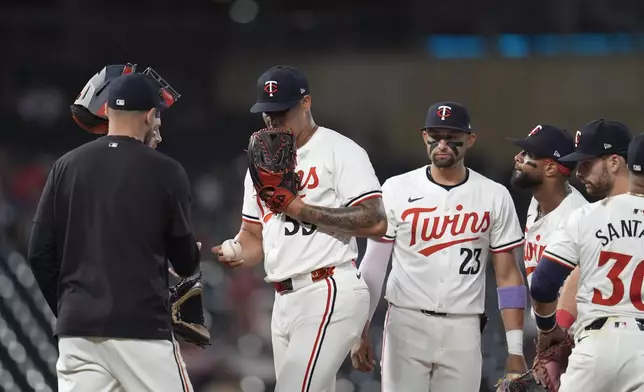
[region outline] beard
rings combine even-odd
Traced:
[[[153,131],[148,131],[145,135],[144,140],[144,144],[148,146],[153,146],[155,137],[155,135]]]
[[[612,189],[613,185],[608,177],[603,177],[597,180],[599,181],[588,182],[584,182],[585,189],[588,194],[593,197],[604,198],[608,196]]]
[[[440,168],[448,168],[454,166],[457,160],[453,157],[448,157],[450,158],[446,158],[432,159],[432,164],[437,167]]]
[[[456,155],[450,153],[448,157],[440,157],[440,158],[435,155],[430,153],[430,160],[433,166],[440,168],[449,168],[454,166],[463,159],[463,154]]]
[[[605,163],[600,176],[597,176],[596,180],[585,182],[587,181],[582,181],[588,194],[593,197],[605,198],[610,193],[612,189],[614,184],[609,173]]]
[[[528,173],[516,170],[512,174],[510,181],[511,186],[516,189],[521,190],[527,190],[532,189],[542,184],[543,180],[535,175],[532,175]]]

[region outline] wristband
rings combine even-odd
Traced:
[[[508,350],[509,354],[523,356],[523,330],[519,329],[514,330],[506,331],[506,338]]]
[[[549,315],[542,316],[534,312],[535,316],[536,325],[539,332],[549,332],[555,329],[557,325],[556,316],[555,317],[556,312],[554,312]]]
[[[497,288],[498,306],[500,310],[507,309],[525,309],[527,300],[527,290],[525,286],[521,285],[519,286],[511,286],[501,287]]]
[[[568,311],[564,309],[560,309],[556,311],[556,321],[559,326],[565,329],[569,329],[575,321],[575,317]]]

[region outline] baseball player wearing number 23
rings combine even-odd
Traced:
[[[383,198],[388,219],[388,231],[381,241],[369,240],[360,268],[371,292],[371,316],[378,304],[388,261],[391,255],[393,265],[387,284],[385,297],[389,303],[385,324],[382,353],[382,388],[384,392],[415,391],[450,392],[479,392],[481,377],[481,335],[484,315],[486,263],[491,252],[497,280],[499,303],[507,333],[509,354],[506,368],[509,373],[519,374],[527,370],[522,350],[523,320],[527,291],[513,250],[524,243],[523,235],[510,194],[505,187],[466,167],[463,160],[466,150],[473,146],[475,138],[466,108],[456,102],[441,102],[430,107],[422,134],[432,164],[386,180],[383,186]],[[370,323],[366,323],[361,342],[352,349],[352,363],[358,370],[368,371],[373,368],[372,348],[367,333]]]
[[[336,374],[353,344],[358,340],[369,309],[368,288],[355,267],[357,252],[356,236],[383,236],[387,223],[382,201],[380,185],[366,152],[352,140],[330,129],[316,126],[310,112],[311,99],[307,80],[303,73],[292,67],[279,66],[266,71],[258,81],[258,102],[250,111],[262,113],[267,127],[251,136],[249,147],[250,172],[245,179],[241,230],[235,240],[241,244],[241,254],[230,260],[218,247],[213,250],[221,261],[231,266],[252,266],[264,261],[267,282],[272,283],[276,290],[271,327],[277,392],[334,392]],[[257,184],[263,180],[269,182],[279,176],[260,163],[275,167],[284,162],[285,176],[277,180],[280,185],[267,192]],[[292,185],[293,170],[296,174],[296,190],[288,189]],[[294,161],[293,144],[297,146],[296,167]]]

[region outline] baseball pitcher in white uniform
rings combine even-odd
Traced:
[[[306,76],[294,67],[278,66],[267,70],[258,80],[258,100],[250,112],[262,113],[267,127],[292,129],[296,136],[297,154],[297,167],[301,180],[298,195],[281,213],[273,213],[257,195],[249,174],[245,178],[241,229],[236,237],[212,249],[220,261],[231,267],[252,267],[264,261],[266,281],[274,285],[276,291],[271,328],[277,392],[309,392],[334,391],[336,374],[351,348],[358,340],[369,312],[369,291],[354,264],[358,254],[355,236],[380,237],[386,233],[387,221],[379,182],[365,150],[348,138],[328,128],[317,126],[310,115],[311,97]]]
[[[640,194],[644,188],[644,179],[640,173],[644,159],[644,147],[640,136],[627,148],[630,132],[624,124],[611,121],[597,120],[587,124],[576,134],[576,152],[563,158],[568,161],[578,161],[577,165],[587,189],[593,189],[595,194],[604,193],[608,198],[584,206],[573,212],[562,222],[547,246],[533,275],[531,289],[541,339],[556,341],[558,328],[553,315],[557,293],[565,278],[575,267],[580,271],[576,301],[579,313],[573,331],[575,343],[566,371],[561,378],[560,392],[583,391],[644,391],[644,340],[641,332],[644,328],[644,307],[642,303],[642,268],[640,260],[644,259],[644,247],[641,239],[644,235],[643,214],[639,210],[644,204]],[[631,174],[624,175],[624,171],[629,169]]]
[[[389,304],[385,322],[382,353],[382,392],[416,391],[449,392],[479,392],[481,377],[481,334],[484,324],[485,274],[488,255],[491,254],[497,279],[499,304],[507,333],[509,356],[507,362],[507,372],[523,373],[526,369],[522,346],[524,309],[527,301],[527,291],[513,250],[524,243],[523,233],[509,192],[505,187],[466,167],[463,160],[467,150],[473,146],[476,138],[466,108],[457,102],[439,102],[429,108],[422,136],[431,164],[387,180],[382,187],[388,222],[387,234],[379,241],[369,239],[360,269],[371,293],[370,320],[378,303],[390,255],[393,265],[387,284],[385,297]],[[372,346],[367,334],[370,324],[369,320],[365,325],[361,340],[352,350],[352,364],[358,370],[371,371],[375,363]]]

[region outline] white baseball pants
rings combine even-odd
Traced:
[[[59,358],[56,365],[59,392],[180,392],[193,392],[177,342],[166,340],[153,340],[70,337],[62,336],[59,341]]]
[[[337,372],[354,344],[358,341],[367,318],[369,309],[369,292],[365,283],[351,264],[347,264],[337,268],[332,276],[284,294],[276,294],[272,318],[272,340],[274,361],[277,380],[275,392],[335,392],[335,381]]]
[[[426,315],[417,310],[400,308],[390,304],[386,317],[383,335],[382,358],[382,392],[428,392],[478,392],[480,388],[482,365],[480,319],[479,315],[454,315],[440,316]]]
[[[602,329],[586,331],[582,328],[575,333],[575,346],[572,351],[566,372],[561,376],[559,392],[644,392],[644,331],[640,330],[637,324],[633,318],[609,317]]]

